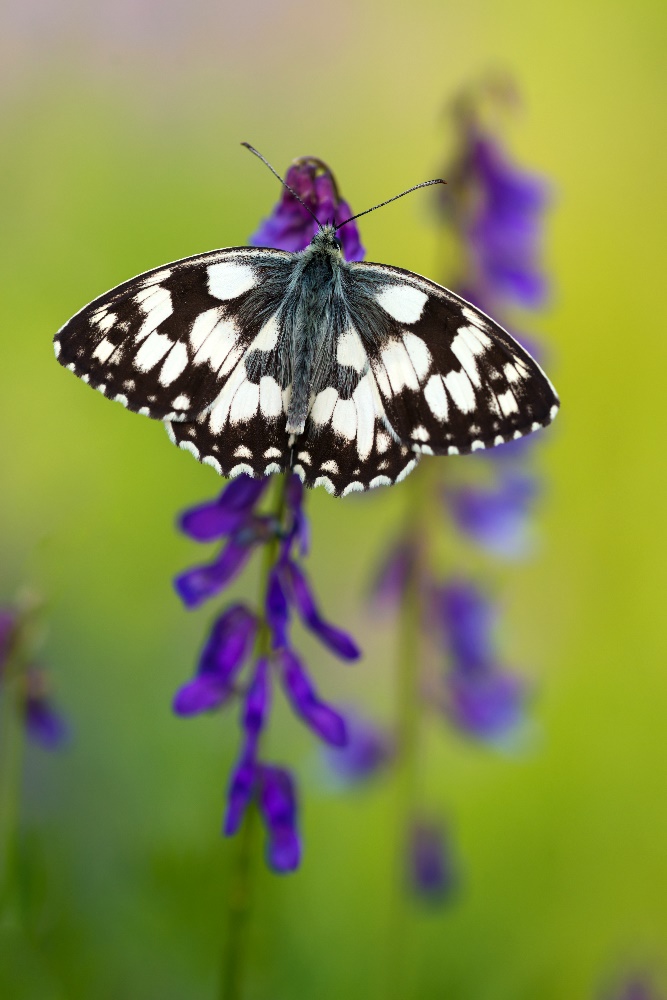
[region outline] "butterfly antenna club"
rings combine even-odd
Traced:
[[[437,184],[447,184],[443,179],[438,178],[425,181],[418,184],[389,199],[370,208],[347,219],[335,227],[337,231],[348,223],[374,211],[391,203],[418,189]]]
[[[302,199],[291,186],[289,186],[281,176],[266,159],[262,154],[249,143],[244,141],[241,144],[260,159],[281,183],[306,210],[322,230],[322,224],[306,203]]]

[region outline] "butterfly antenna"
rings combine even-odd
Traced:
[[[290,187],[281,176],[264,157],[262,154],[247,142],[242,142],[241,144],[260,159],[277,178],[281,183],[306,210],[322,230],[322,224],[310,208],[301,198],[291,186]]]
[[[336,226],[336,231],[346,224],[395,201],[418,189],[437,184],[446,184],[446,181],[439,179],[433,179],[418,184],[395,196],[347,219],[343,222]]]

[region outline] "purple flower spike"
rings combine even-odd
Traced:
[[[255,757],[255,739],[249,737],[247,741],[239,761],[231,777],[227,797],[227,808],[223,828],[224,836],[232,836],[238,831],[248,806],[253,796],[258,772],[258,767]]]
[[[281,649],[288,644],[287,630],[290,616],[288,602],[278,569],[274,566],[269,575],[265,607],[266,621],[271,631],[274,649]]]
[[[346,201],[340,199],[333,174],[326,164],[314,157],[303,157],[293,162],[287,172],[285,180],[322,224],[332,222],[339,224],[354,215]],[[288,190],[284,189],[279,202],[271,216],[263,222],[249,241],[251,245],[273,247],[293,252],[301,251],[307,247],[318,230],[317,224],[308,211]],[[349,223],[340,230],[339,236],[346,259],[350,261],[362,260],[365,252],[360,242],[356,223]]]
[[[175,589],[186,606],[191,608],[197,606],[223,589],[242,569],[252,554],[253,542],[241,543],[232,537],[219,555],[212,563],[192,568],[179,575],[174,582]]]
[[[394,742],[390,736],[373,723],[361,717],[352,710],[345,713],[345,723],[347,734],[347,742],[343,747],[325,749],[325,758],[330,768],[346,783],[360,782],[371,777],[388,764],[394,755],[395,747]]]
[[[301,616],[307,627],[317,635],[321,642],[340,657],[351,661],[360,658],[360,650],[348,634],[323,620],[317,607],[305,574],[296,563],[289,561],[285,565],[285,574],[289,580],[292,597]]]
[[[469,237],[473,249],[478,257],[478,265],[485,284],[496,295],[503,296],[529,308],[540,306],[546,295],[546,281],[537,264],[543,214],[547,201],[547,189],[541,179],[521,171],[508,160],[499,145],[490,137],[478,136],[473,145],[470,165],[481,189],[482,197],[482,209],[470,228]]]
[[[505,737],[520,724],[523,718],[526,694],[524,681],[493,668],[486,672],[469,674],[456,669],[446,678],[447,700],[447,710],[452,723],[469,736],[490,742],[495,742]]]
[[[283,681],[286,692],[295,711],[320,738],[331,745],[342,748],[347,742],[346,724],[342,716],[318,699],[315,690],[302,667],[298,658],[292,651],[285,649],[281,655]]]
[[[284,873],[294,871],[299,866],[301,854],[301,846],[296,824],[297,806],[293,779],[287,770],[262,765],[260,775],[261,788],[260,795],[260,807],[268,831],[267,862],[276,873]]]
[[[410,882],[414,891],[424,900],[435,903],[441,902],[453,889],[456,881],[451,860],[448,856],[444,833],[440,825],[432,822],[418,821],[412,828],[409,847],[409,868]]]
[[[411,540],[405,539],[398,542],[389,552],[385,560],[381,565],[371,588],[371,601],[374,608],[378,611],[390,611],[399,605],[404,595],[406,586],[413,568],[414,556],[414,550]]]
[[[173,703],[174,712],[182,716],[188,716],[221,707],[233,694],[233,682],[247,655],[255,635],[257,626],[256,618],[242,605],[235,605],[223,613],[215,623],[200,659],[197,676],[178,690]]]
[[[490,601],[473,585],[464,581],[454,581],[443,587],[440,592],[440,607],[445,641],[457,667],[467,672],[484,671],[495,659],[495,651],[492,643],[491,632],[495,615]]]
[[[254,479],[244,474],[231,481],[225,488],[217,500],[192,508],[183,514],[180,521],[181,531],[198,541],[204,542],[216,539],[232,533],[240,528],[248,518],[254,505],[260,498],[268,483],[268,479]]]
[[[494,554],[510,558],[524,554],[528,546],[530,512],[537,493],[537,485],[534,477],[519,473],[513,474],[509,473],[502,476],[497,484],[491,488],[464,487],[447,491],[446,498],[455,521],[461,530]]]

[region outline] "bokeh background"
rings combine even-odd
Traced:
[[[483,1000],[584,1000],[627,965],[664,976],[667,941],[667,666],[665,654],[664,278],[664,5],[653,0],[562,2],[340,2],[333,6],[286,2],[4,0],[0,6],[0,337],[1,597],[27,582],[46,596],[49,632],[43,653],[74,734],[68,750],[55,756],[28,749],[23,809],[39,916],[31,936],[3,944],[2,996],[48,1000],[207,998],[215,995],[231,845],[218,837],[224,789],[238,741],[236,720],[225,715],[181,721],[170,714],[172,691],[189,675],[212,611],[183,611],[170,585],[174,574],[201,554],[174,529],[175,513],[219,489],[216,473],[170,445],[162,428],[108,403],[54,363],[51,335],[75,310],[108,287],[157,264],[219,246],[243,244],[278,196],[276,181],[237,144],[249,139],[282,171],[296,155],[312,153],[331,163],[346,197],[357,211],[441,170],[449,138],[442,107],[457,89],[491,67],[511,71],[525,98],[508,140],[518,160],[550,177],[555,197],[548,225],[547,261],[555,293],[539,323],[563,406],[539,460],[548,484],[540,507],[538,551],[502,575],[504,650],[536,684],[535,737],[522,754],[498,755],[431,727],[423,759],[430,801],[448,823],[463,878],[460,894],[444,908],[413,914],[410,947],[417,996]],[[282,879],[260,870],[251,932],[249,997],[381,997],[386,911],[391,885],[392,781],[340,795],[324,777],[314,740],[284,711],[271,721],[271,755],[295,765],[301,783],[306,854],[301,872]],[[309,499],[314,541],[310,569],[328,613],[358,636],[367,657],[350,669],[308,646],[318,685],[331,701],[364,705],[379,720],[391,713],[394,668],[391,632],[370,623],[363,603],[366,586],[402,512],[401,487],[340,502],[317,490]],[[423,192],[362,220],[369,258],[444,277],[430,192]],[[252,569],[235,589],[254,595]]]

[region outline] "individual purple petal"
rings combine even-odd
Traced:
[[[283,574],[289,580],[291,595],[300,614],[307,627],[317,635],[321,642],[337,655],[344,659],[355,660],[362,654],[354,641],[348,634],[323,620],[317,607],[305,574],[299,566],[291,560],[285,563]]]
[[[269,680],[269,664],[265,658],[261,658],[256,665],[254,676],[246,696],[244,707],[243,725],[247,734],[256,738],[263,727],[269,712],[271,691]]]
[[[276,873],[292,872],[299,866],[301,854],[301,846],[297,828],[297,805],[293,779],[287,770],[262,765],[260,772],[260,807],[268,833],[267,854],[267,862]]]
[[[449,488],[444,495],[458,528],[494,554],[509,558],[520,556],[527,550],[529,537],[529,517],[538,489],[535,478],[526,474],[508,472],[502,475],[495,486],[488,488],[468,486]]]
[[[172,704],[174,712],[179,716],[186,717],[219,708],[229,700],[233,693],[233,689],[227,680],[211,674],[199,674],[178,689]]]
[[[182,600],[188,607],[194,607],[221,591],[240,572],[248,560],[252,552],[253,545],[239,542],[233,537],[227,543],[218,557],[211,563],[195,567],[182,573],[175,579],[174,586]]]
[[[231,777],[227,795],[227,807],[223,827],[224,836],[231,836],[238,831],[248,805],[253,797],[258,771],[255,755],[256,739],[249,737]]]
[[[409,850],[409,876],[411,887],[416,894],[427,901],[436,903],[441,902],[455,888],[456,880],[443,829],[440,824],[425,820],[414,822],[410,835]]]
[[[255,479],[244,474],[237,477],[228,484],[216,500],[191,508],[181,516],[180,525],[183,532],[198,541],[204,542],[216,539],[236,531],[245,521],[247,516],[266,488],[269,479]]]
[[[310,542],[308,522],[303,507],[304,487],[298,475],[291,475],[287,483],[286,492],[286,504],[291,516],[292,524],[284,547],[288,550],[292,543],[296,541],[301,557],[305,556],[309,549]]]
[[[285,690],[294,709],[312,730],[326,742],[340,748],[346,744],[347,738],[345,721],[341,715],[318,699],[315,690],[295,653],[286,648],[281,654],[282,677]]]
[[[414,545],[410,539],[400,539],[388,552],[378,571],[371,587],[370,599],[373,607],[377,612],[394,610],[400,603],[413,570],[414,560]]]
[[[200,658],[198,672],[213,674],[229,680],[243,663],[256,635],[257,627],[257,617],[240,603],[227,608],[216,620]]]
[[[474,584],[461,580],[454,580],[442,587],[437,595],[437,599],[443,630],[444,640],[457,668],[470,672],[484,670],[497,659],[492,640],[492,630],[495,614],[492,604]]]
[[[324,752],[326,762],[333,772],[346,783],[360,782],[373,776],[390,762],[395,752],[395,743],[389,734],[370,721],[357,714],[354,710],[344,712],[345,726],[347,734],[347,742],[342,747],[327,747]]]
[[[281,580],[279,568],[274,566],[269,574],[265,605],[265,611],[266,621],[271,631],[273,648],[280,649],[287,645],[288,641],[287,632],[290,614],[288,603],[283,584]]]
[[[473,738],[493,742],[505,737],[523,721],[526,698],[525,684],[521,679],[491,668],[482,672],[466,672],[454,669],[446,679],[447,713],[452,723],[460,730]]]
[[[304,207],[288,190],[284,189],[279,202],[270,217],[263,222],[249,241],[251,245],[274,247],[292,252],[300,251],[306,248],[319,228],[308,208],[323,225],[329,222],[342,223],[353,214],[346,202],[340,199],[332,173],[326,164],[314,157],[303,157],[293,162],[286,174],[286,182],[309,208]],[[349,223],[340,230],[340,237],[346,260],[362,260],[364,255],[364,250],[359,241],[358,230],[355,223]]]

